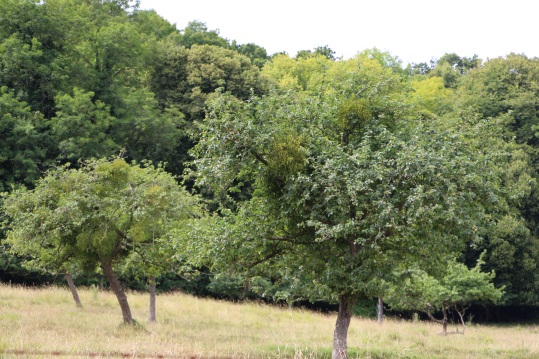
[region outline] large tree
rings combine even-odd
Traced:
[[[213,102],[212,110],[200,126],[200,139],[194,150],[197,185],[211,187],[224,202],[230,202],[235,192],[249,184],[254,189],[250,200],[235,204],[237,209],[231,212],[225,204],[221,210],[222,218],[216,218],[211,231],[202,231],[191,252],[201,260],[210,259],[214,266],[245,272],[262,272],[289,280],[309,298],[330,298],[338,302],[339,310],[334,335],[333,358],[344,358],[347,348],[347,333],[355,304],[362,295],[378,295],[380,280],[388,276],[396,265],[406,267],[416,263],[444,266],[445,255],[480,233],[483,227],[508,208],[507,192],[511,191],[502,178],[504,167],[511,155],[510,148],[494,134],[498,127],[486,121],[476,121],[472,118],[424,118],[391,97],[392,81],[365,84],[353,73],[346,83],[352,84],[349,91],[322,93],[312,96],[299,95],[291,91],[283,95],[275,93],[263,98],[254,97],[242,104],[222,96]],[[524,179],[515,183],[524,187],[520,194],[528,189]]]
[[[113,266],[134,251],[144,252],[144,248],[156,245],[157,241],[176,220],[194,215],[197,211],[196,199],[177,184],[176,180],[159,166],[129,164],[120,158],[110,160],[96,160],[84,163],[79,169],[59,168],[48,173],[33,190],[19,189],[4,197],[4,212],[9,217],[8,232],[6,241],[16,253],[28,255],[47,265],[61,268],[71,261],[86,269],[93,270],[100,265],[121,307],[124,322],[131,323],[133,319],[127,299]]]

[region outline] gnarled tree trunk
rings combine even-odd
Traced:
[[[354,296],[344,295],[339,296],[339,310],[334,332],[333,350],[332,355],[332,359],[346,359],[347,347],[347,338],[349,326],[352,318],[354,305],[355,305],[357,300]]]
[[[431,320],[437,323],[443,324],[442,325],[442,333],[443,335],[447,335],[447,331],[448,321],[446,309],[445,305],[442,305],[442,307],[443,319],[436,319],[432,314],[430,310],[430,307],[428,307],[427,312],[428,315]]]
[[[64,271],[64,275],[68,284],[74,300],[76,304],[77,307],[82,307],[82,304],[78,295],[78,292],[73,280],[69,272],[68,271]]]
[[[111,288],[116,296],[120,306],[122,313],[124,322],[130,324],[133,322],[133,319],[126,295],[122,288],[120,283],[112,268],[112,261],[103,261],[101,263],[104,274],[109,282]]]
[[[149,322],[156,322],[156,277],[151,275],[148,279],[150,297],[149,312]]]

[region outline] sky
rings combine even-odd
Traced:
[[[284,51],[294,57],[298,50],[311,50],[319,46],[328,45],[340,57],[347,59],[366,49],[375,48],[389,52],[406,63],[427,62],[446,53],[456,53],[460,56],[472,56],[476,54],[483,60],[507,55],[512,52],[523,53],[529,57],[539,57],[539,0],[453,0],[449,1],[431,0],[274,0],[270,1],[249,0],[141,0],[141,9],[152,9],[182,30],[190,21],[197,20],[204,22],[210,30],[218,29],[221,36],[239,43],[254,43],[265,48],[269,54]]]

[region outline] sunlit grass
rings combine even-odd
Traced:
[[[81,310],[75,306],[68,290],[61,288],[31,289],[0,285],[0,353],[0,358],[22,357],[35,358],[58,357],[132,357],[207,358],[211,357],[230,358],[325,358],[330,356],[335,316],[294,309],[273,307],[255,303],[238,304],[196,298],[182,294],[159,295],[157,303],[157,323],[147,324],[148,295],[130,292],[128,297],[139,326],[126,326],[121,324],[121,313],[113,294],[92,289],[81,289],[79,293],[84,306]],[[467,328],[465,335],[440,336],[440,326],[429,323],[417,323],[387,320],[380,326],[375,321],[356,318],[352,321],[349,333],[349,346],[352,357],[375,358],[539,358],[538,326],[519,325],[499,327],[474,325]]]

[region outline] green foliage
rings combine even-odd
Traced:
[[[170,23],[159,15],[153,10],[136,10],[132,15],[132,20],[136,25],[137,29],[143,33],[154,36],[158,39],[164,39],[177,33],[175,25]]]
[[[119,146],[110,138],[109,129],[114,119],[110,114],[110,109],[103,102],[99,101],[93,102],[94,93],[75,88],[73,96],[67,94],[58,96],[56,100],[57,105],[57,109],[56,117],[52,119],[51,124],[52,130],[62,158],[69,161],[76,161],[79,159],[92,158],[97,158],[111,155],[120,150]]]
[[[347,137],[353,131],[361,132],[372,119],[373,118],[369,104],[363,99],[355,99],[353,98],[348,100],[341,105],[337,114],[338,125]]]
[[[1,87],[0,92],[0,132],[2,139],[0,143],[0,191],[4,191],[19,184],[30,186],[38,179],[47,157],[47,137],[43,134],[46,125],[42,115],[38,112],[33,112],[26,103],[18,100],[6,87]]]
[[[176,109],[172,108],[161,109],[153,93],[144,87],[139,89],[130,89],[122,93],[121,108],[117,110],[117,116],[110,124],[110,136],[116,143],[121,144],[126,151],[126,156],[130,159],[140,162],[144,160],[148,160],[154,163],[163,162],[167,163],[167,170],[177,173],[181,173],[181,166],[187,154],[179,148],[181,139],[186,136],[186,126],[183,114]]]
[[[291,58],[286,54],[281,54],[273,57],[272,61],[266,64],[263,69],[263,73],[268,76],[282,88],[286,90],[292,89],[297,90],[307,90],[318,89],[324,80],[325,74],[328,70],[333,62],[324,56],[320,55],[299,56],[296,58]]]
[[[308,50],[301,50],[297,52],[296,59],[307,59],[313,57],[322,56],[330,60],[336,60],[335,53],[330,47],[326,45],[324,46],[320,46],[315,48],[314,51]]]
[[[165,54],[156,68],[152,87],[158,99],[162,106],[178,107],[190,120],[203,119],[206,102],[217,89],[224,92],[228,92],[235,97],[245,101],[252,93],[257,94],[266,93],[268,86],[267,81],[261,76],[258,68],[252,64],[249,58],[231,50],[209,45],[194,45],[189,49],[181,47],[177,47]]]
[[[219,29],[209,30],[204,22],[198,21],[190,21],[184,30],[180,31],[180,35],[177,40],[177,44],[184,47],[189,48],[195,45],[208,45],[220,47],[224,48],[228,48],[229,46],[228,40],[219,36]]]
[[[453,110],[453,105],[454,91],[445,87],[444,84],[443,79],[439,77],[430,77],[422,79],[416,79],[411,83],[417,97],[412,101],[426,110],[426,113],[430,114],[443,115],[449,113]]]
[[[10,191],[21,185],[31,188],[51,164],[70,162],[77,166],[89,158],[109,156],[123,149],[128,160],[165,162],[168,170],[179,176],[190,158],[188,151],[200,138],[204,143],[192,153],[198,156],[198,178],[203,193],[223,203],[217,212],[224,217],[200,223],[212,238],[214,228],[227,228],[239,254],[227,258],[222,248],[223,263],[237,261],[239,270],[249,265],[238,257],[246,245],[253,261],[288,255],[287,261],[270,261],[276,270],[269,276],[276,297],[294,300],[293,291],[317,299],[330,297],[324,276],[346,279],[351,272],[362,278],[372,277],[370,254],[383,254],[372,267],[400,260],[395,252],[418,239],[429,241],[444,229],[443,217],[463,231],[449,230],[449,237],[440,241],[470,242],[460,257],[470,265],[486,250],[484,269],[497,272],[494,284],[505,287],[504,303],[533,305],[539,302],[538,191],[536,187],[538,156],[538,59],[516,54],[486,61],[449,53],[428,63],[414,64],[404,70],[398,57],[374,48],[365,50],[348,60],[337,59],[328,45],[299,52],[295,59],[280,53],[269,58],[265,49],[253,43],[242,44],[226,39],[197,20],[180,31],[153,11],[139,10],[137,1],[115,0],[4,0],[0,4],[0,191]],[[364,264],[351,263],[346,271],[334,270],[345,262],[340,244],[350,242],[349,236],[366,249]],[[241,226],[268,238],[260,251],[259,237],[253,236],[251,246],[237,239],[247,236]],[[295,256],[311,262],[298,272],[286,263],[296,263]],[[434,212],[428,225],[416,224],[415,217]],[[129,261],[141,266],[148,261],[134,255]],[[480,198],[486,205],[475,213],[471,209]],[[205,161],[220,150],[222,162]],[[184,258],[165,265],[175,271]],[[152,256],[174,256],[169,248]],[[314,249],[326,253],[329,259],[316,257]],[[456,221],[470,213],[474,214],[463,224]],[[280,89],[264,98],[275,83]],[[389,238],[397,238],[393,253]],[[426,235],[414,232],[423,225]],[[208,123],[198,125],[208,115]],[[278,92],[292,90],[288,96]]]
[[[496,288],[492,282],[495,272],[486,273],[481,271],[481,266],[485,263],[480,259],[475,267],[470,269],[465,265],[452,260],[447,262],[439,276],[433,276],[420,269],[413,269],[402,274],[402,278],[392,285],[384,298],[394,310],[417,310],[428,314],[431,319],[444,324],[444,335],[446,330],[447,318],[447,310],[453,310],[459,314],[461,323],[465,326],[464,319],[465,311],[472,304],[485,304],[489,302],[497,303],[503,297],[504,287]],[[443,320],[438,320],[433,316],[433,312],[442,311]]]
[[[481,61],[476,54],[472,57],[461,57],[455,53],[446,53],[436,61],[436,66],[446,63],[456,70],[461,74],[465,74],[472,69],[477,68],[481,65]]]
[[[329,59],[332,60],[336,60],[335,54],[337,54],[327,45],[323,45],[325,46],[319,46],[314,49],[314,53],[317,54],[324,56]]]
[[[34,190],[19,189],[4,197],[4,211],[10,220],[8,224],[9,231],[6,240],[13,252],[33,257],[44,268],[60,269],[68,263],[77,263],[88,269],[93,269],[98,263],[119,260],[134,251],[140,251],[149,245],[154,245],[177,220],[194,215],[197,210],[196,200],[178,186],[174,178],[165,172],[162,167],[129,165],[123,159],[95,160],[83,164],[79,170],[62,167],[50,172],[38,182]]]
[[[528,177],[537,178],[538,144],[535,129],[539,122],[539,114],[537,110],[537,103],[539,71],[538,59],[534,58],[530,59],[523,55],[511,54],[503,58],[496,58],[488,61],[481,67],[469,72],[462,78],[457,92],[460,100],[458,110],[478,113],[479,118],[495,118],[503,131],[501,135],[508,140],[515,140],[522,148],[519,154],[514,156],[508,171],[528,172]],[[518,203],[518,209],[524,218],[525,222],[507,218],[500,221],[500,226],[465,255],[469,258],[475,257],[485,249],[487,254],[485,267],[497,272],[496,285],[506,285],[506,303],[534,305],[539,302],[537,287],[539,283],[536,268],[539,258],[537,247],[538,229],[537,214],[538,210],[537,203],[538,193],[535,181],[530,180],[528,185],[532,187],[531,194]],[[510,174],[507,181],[514,181]]]
[[[259,272],[301,283],[297,289],[312,299],[333,298],[341,294],[375,294],[379,287],[377,282],[390,273],[396,264],[410,265],[419,261],[434,263],[452,249],[459,249],[465,239],[474,238],[478,227],[487,226],[498,214],[508,210],[507,196],[517,189],[501,187],[508,149],[502,140],[484,147],[483,136],[495,137],[496,127],[488,122],[469,123],[466,119],[423,121],[408,110],[395,107],[393,102],[374,95],[365,102],[351,103],[337,96],[306,97],[290,92],[284,95],[275,93],[263,98],[254,97],[246,104],[229,103],[225,96],[217,98],[210,113],[200,128],[201,138],[193,152],[198,185],[210,187],[216,191],[232,190],[238,182],[249,180],[255,185],[251,201],[238,204],[238,213],[223,212],[224,218],[213,220],[210,232],[201,228],[190,232],[199,258],[206,258],[217,268],[233,268],[242,272]],[[359,134],[351,134],[346,144],[342,140],[342,117],[339,112],[372,116]],[[281,133],[286,133],[286,149],[302,155],[291,163],[302,163],[289,171],[286,160],[294,157],[275,153],[275,141],[282,143]],[[283,168],[272,165],[272,161],[283,160]],[[380,86],[371,93],[383,93],[388,90]],[[280,179],[269,185],[268,178]],[[374,109],[365,110],[370,102]],[[388,116],[393,120],[387,125]]]
[[[238,44],[235,40],[231,44],[231,48],[241,54],[250,58],[251,62],[258,67],[262,68],[269,59],[266,49],[262,47],[253,43],[242,44]]]

